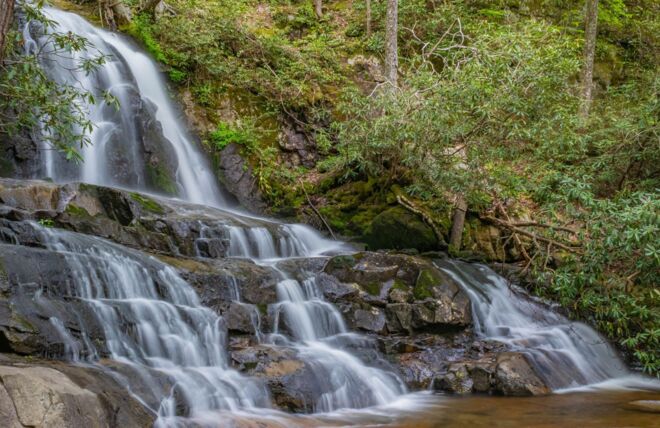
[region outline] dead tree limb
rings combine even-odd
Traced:
[[[328,223],[324,217],[312,202],[310,197],[306,189],[302,180],[300,180],[300,184],[306,197],[307,201],[309,205],[316,215],[317,215],[329,232],[333,239],[337,239],[331,227]]]
[[[408,210],[417,215],[421,216],[424,221],[433,231],[436,237],[440,243],[444,242],[444,237],[440,229],[430,215],[423,210],[416,206],[404,196],[399,194],[396,197],[399,204]]]
[[[576,254],[581,254],[581,252],[578,248],[569,246],[558,241],[530,232],[519,227],[510,222],[491,216],[485,216],[484,219],[501,226],[509,230],[513,233],[525,236],[532,239],[549,244],[562,249],[568,252]]]

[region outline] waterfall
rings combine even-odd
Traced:
[[[79,165],[72,164],[45,142],[42,147],[43,159],[42,178],[50,178],[58,182],[81,181],[94,184],[129,188],[137,190],[149,190],[148,181],[163,180],[164,168],[173,167],[178,196],[190,202],[215,206],[226,205],[219,187],[209,166],[197,148],[168,92],[166,83],[153,60],[143,53],[124,37],[95,27],[77,15],[46,7],[44,14],[57,23],[55,31],[75,33],[87,39],[94,47],[80,52],[68,53],[53,50],[48,34],[28,23],[23,30],[26,55],[41,51],[40,61],[48,76],[58,83],[70,85],[93,93],[98,103],[82,105],[94,127],[90,135],[91,144],[80,149],[84,162]],[[78,68],[82,59],[95,57],[100,54],[106,55],[109,61],[90,74]],[[151,165],[145,158],[145,153],[157,152],[159,162],[170,159],[170,164]],[[103,101],[103,91],[107,91],[119,101],[120,111]]]
[[[469,295],[472,303],[476,331],[483,337],[505,343],[513,349],[525,353],[533,366],[548,386],[555,390],[582,386],[597,383],[627,375],[628,371],[617,353],[608,342],[594,330],[583,323],[573,322],[520,292],[513,289],[505,279],[486,267],[456,261],[450,262],[438,262],[439,267],[457,281]]]
[[[173,268],[147,255],[98,238],[33,225],[47,249],[62,254],[67,265],[75,274],[63,297],[77,300],[94,313],[105,339],[104,350],[89,338],[82,322],[80,334],[73,335],[56,315],[48,320],[61,338],[64,357],[73,362],[97,362],[104,352],[131,369],[129,375],[116,373],[118,378],[159,416],[159,424],[177,426],[179,416],[206,418],[214,412],[270,407],[269,393],[260,381],[243,375],[230,367],[226,345],[228,332],[222,317],[202,305],[194,289]],[[43,67],[55,81],[85,88],[99,95],[106,89],[121,102],[120,112],[105,103],[84,105],[95,127],[90,136],[92,144],[82,149],[83,165],[73,165],[45,146],[42,175],[60,182],[77,181],[149,191],[152,174],[149,160],[145,158],[150,150],[161,150],[164,157],[171,155],[178,196],[192,203],[227,208],[220,187],[185,127],[154,61],[119,35],[93,27],[79,16],[45,7],[46,15],[58,23],[58,31],[71,31],[88,39],[101,53],[111,56],[109,62],[91,74],[71,70],[81,58],[95,54],[91,52],[43,57]],[[262,331],[259,311],[251,307],[256,339],[260,344],[293,348],[298,358],[311,369],[314,381],[313,410],[322,412],[389,404],[406,392],[404,383],[380,356],[369,338],[349,331],[338,309],[325,300],[312,273],[298,272],[295,278],[277,265],[285,259],[318,257],[342,249],[342,243],[329,240],[307,226],[282,224],[262,218],[259,227],[237,220],[232,226],[222,225],[229,241],[228,257],[245,258],[274,271],[278,277],[275,321],[271,331]],[[503,279],[484,267],[445,262],[439,265],[470,294],[478,335],[503,342],[528,356],[536,370],[552,388],[559,389],[598,382],[628,373],[612,348],[589,327],[568,320],[537,303],[512,293]],[[24,29],[26,53],[33,53],[49,42],[28,25]],[[200,240],[214,240],[223,235],[212,227],[203,226]],[[132,377],[149,386],[149,394],[134,391]],[[231,295],[235,303],[243,306],[238,285],[231,283]],[[368,362],[355,349],[378,356]]]
[[[281,230],[279,258],[274,239],[265,228],[231,228],[229,256],[250,258],[257,263],[275,270],[281,279],[277,285],[277,295],[279,302],[275,307],[276,315],[272,333],[262,338],[265,343],[290,347],[297,351],[297,357],[311,368],[319,394],[311,397],[314,412],[329,412],[344,408],[361,408],[392,403],[399,396],[406,392],[405,384],[391,371],[367,365],[344,348],[375,350],[374,344],[361,335],[349,332],[341,315],[335,306],[325,301],[313,274],[301,273],[305,278],[302,282],[292,278],[277,267],[278,261],[292,257],[310,257],[337,244],[320,238],[303,226],[286,226]]]
[[[32,225],[41,236],[41,241],[46,248],[63,255],[68,267],[74,274],[65,295],[59,297],[78,300],[91,309],[103,331],[105,346],[112,359],[126,364],[142,382],[153,386],[155,398],[154,409],[163,423],[173,419],[182,413],[193,418],[210,411],[219,410],[236,410],[258,406],[269,407],[269,397],[264,385],[240,374],[229,367],[225,348],[226,330],[223,319],[210,309],[202,306],[194,290],[170,267],[140,253],[97,238]],[[50,321],[61,335],[65,346],[65,356],[75,362],[84,357],[93,363],[100,352],[92,342],[76,340],[57,317],[51,317]],[[170,379],[166,387],[158,388],[160,378]],[[143,402],[154,402],[149,397],[141,397]],[[79,326],[85,332],[85,324]]]

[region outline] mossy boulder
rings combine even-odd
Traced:
[[[467,295],[459,285],[427,259],[419,257],[399,254],[364,252],[351,255],[336,256],[328,261],[322,274],[320,283],[326,298],[341,307],[348,322],[354,328],[367,331],[411,334],[415,332],[443,333],[460,330],[472,323],[470,301]],[[336,290],[347,290],[340,293]]]
[[[432,228],[425,224],[421,218],[402,207],[397,206],[387,209],[375,217],[372,221],[363,238],[369,250],[388,249],[416,249],[420,251],[431,251],[439,248],[440,244]]]

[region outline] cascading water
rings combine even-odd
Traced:
[[[163,158],[172,157],[179,197],[191,202],[215,206],[225,205],[221,192],[212,172],[196,147],[167,91],[165,82],[153,61],[121,36],[95,27],[77,15],[50,8],[44,8],[45,15],[57,23],[56,31],[81,35],[93,45],[93,49],[67,54],[52,48],[48,35],[28,23],[23,30],[26,54],[35,54],[40,51],[40,61],[49,76],[56,82],[71,85],[93,93],[99,102],[82,106],[95,128],[89,135],[92,144],[82,147],[83,164],[79,165],[72,164],[45,143],[43,149],[43,176],[59,182],[80,181],[95,184],[149,190],[148,181],[159,180],[153,176],[161,174],[146,162],[144,154],[156,150]],[[87,73],[79,67],[82,59],[96,57],[100,54],[107,56],[108,61],[96,71]],[[119,101],[120,109],[101,101],[106,90]]]
[[[56,314],[47,319],[62,340],[63,356],[74,362],[84,361],[95,362],[105,353],[130,369],[129,375],[116,372],[115,376],[159,416],[159,423],[177,425],[181,416],[203,419],[215,411],[266,408],[271,404],[264,385],[229,368],[224,320],[210,309],[202,306],[194,290],[171,267],[143,254],[97,238],[42,228],[34,224],[47,248],[62,255],[75,276],[63,297],[76,300],[95,314],[107,349],[100,349],[79,321],[80,330],[74,335]],[[95,127],[90,137],[93,144],[83,149],[84,165],[72,165],[46,146],[42,176],[65,182],[77,180],[102,185],[149,190],[150,171],[145,153],[155,146],[173,154],[179,197],[188,201],[223,208],[222,194],[211,172],[179,118],[155,63],[120,36],[94,27],[76,15],[46,7],[48,17],[59,23],[58,31],[70,31],[85,37],[102,53],[110,56],[110,61],[90,76],[74,70],[79,59],[93,52],[84,52],[70,57],[45,54],[42,64],[54,81],[85,87],[99,95],[106,89],[120,101],[121,110],[102,103],[85,106]],[[271,332],[262,332],[259,310],[249,307],[257,342],[269,346],[290,348],[310,368],[314,378],[313,411],[325,411],[389,404],[406,391],[403,382],[388,368],[368,338],[349,332],[339,311],[324,299],[313,274],[300,273],[294,278],[278,265],[286,258],[315,257],[342,249],[343,244],[325,239],[312,229],[301,225],[286,225],[263,219],[251,224],[246,213],[237,213],[232,225],[201,224],[199,243],[210,247],[225,239],[230,243],[226,256],[249,259],[274,272],[279,281],[277,285],[276,319]],[[526,353],[546,382],[556,389],[597,382],[626,374],[625,368],[611,348],[590,328],[571,322],[533,302],[512,295],[504,280],[485,268],[447,262],[440,266],[470,293],[478,332]],[[26,53],[34,52],[48,43],[45,36],[33,38],[29,24],[24,30]],[[133,391],[132,376],[149,386],[149,393]],[[235,304],[243,305],[238,287],[234,283],[230,293]],[[377,356],[367,363],[354,350]],[[217,253],[224,251],[223,244],[218,244]]]
[[[515,291],[505,279],[486,267],[456,261],[450,262],[444,261],[437,264],[468,292],[471,300],[477,332],[484,337],[506,343],[513,349],[524,352],[547,385],[556,390],[598,383],[610,379],[627,375],[628,371],[616,352],[606,340],[585,324],[570,321],[539,303]]]
[[[63,255],[68,267],[74,274],[64,297],[78,300],[91,309],[103,331],[105,346],[111,358],[128,366],[146,384],[157,385],[159,376],[169,379],[169,388],[153,391],[155,400],[141,396],[143,402],[153,402],[161,423],[166,424],[182,413],[193,418],[210,411],[243,409],[257,406],[269,407],[269,398],[264,386],[229,368],[225,347],[226,333],[222,318],[213,311],[202,306],[194,290],[172,268],[144,255],[100,239],[47,228],[33,224],[46,248]],[[74,361],[85,359],[93,362],[100,351],[89,341],[78,341],[56,316],[49,320],[60,334],[65,345],[65,355]]]
[[[373,348],[373,344],[360,335],[349,332],[339,311],[324,299],[313,274],[304,275],[306,279],[299,281],[290,277],[276,266],[279,260],[294,257],[310,257],[336,248],[337,244],[319,237],[303,226],[283,226],[279,246],[266,228],[230,228],[230,257],[241,257],[250,258],[261,265],[274,269],[280,279],[277,285],[277,294],[279,302],[275,307],[276,314],[273,334],[263,335],[263,341],[276,346],[285,346],[295,349],[299,358],[311,367],[319,393],[312,397],[315,412],[328,412],[343,408],[360,408],[391,403],[400,395],[406,392],[406,386],[393,372],[370,366],[342,348]]]

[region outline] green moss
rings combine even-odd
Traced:
[[[374,218],[369,228],[363,238],[365,242],[370,250],[387,249],[416,249],[420,251],[429,251],[437,249],[439,244],[434,232],[429,226],[424,223],[422,219],[401,207],[393,207],[383,212]]]
[[[130,193],[131,198],[136,202],[143,208],[148,211],[155,212],[153,213],[163,214],[164,210],[162,206],[152,199],[138,193]]]
[[[256,306],[260,314],[263,316],[267,315],[268,309],[268,305],[264,303],[257,303]]]
[[[72,203],[71,203],[66,206],[65,212],[70,215],[76,217],[91,217],[91,216],[87,210],[83,208]]]
[[[419,274],[415,286],[413,290],[413,294],[416,299],[421,300],[431,297],[433,297],[433,288],[438,282],[437,276],[433,270],[429,269],[423,269]]]
[[[14,312],[12,314],[12,320],[25,331],[28,332],[37,332],[37,330],[34,325],[31,324],[28,320]]]
[[[175,195],[177,192],[177,186],[172,176],[166,171],[162,165],[157,165],[147,164],[146,169],[147,179],[154,188],[170,195]]]
[[[382,284],[381,284],[377,282],[373,282],[366,284],[362,285],[362,287],[365,291],[371,295],[375,296],[379,296],[381,291]]]
[[[332,271],[333,270],[338,270],[351,268],[355,264],[356,260],[354,256],[348,255],[341,255],[333,258],[328,262],[327,268]]]
[[[406,291],[410,288],[409,287],[406,283],[401,280],[397,278],[394,281],[392,288],[393,289],[401,290]]]

